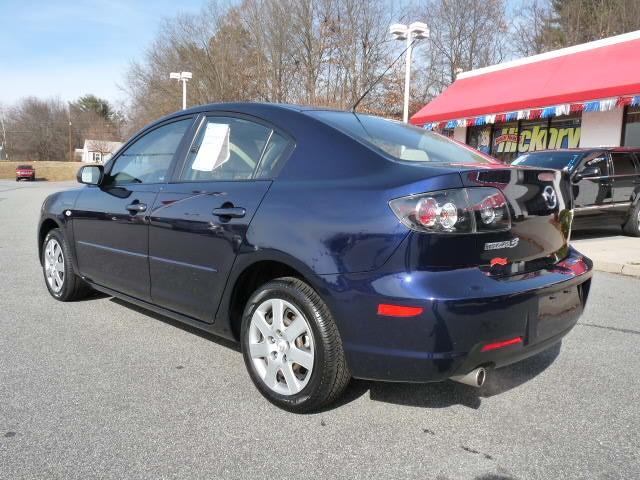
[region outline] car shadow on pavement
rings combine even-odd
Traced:
[[[497,370],[491,370],[483,387],[478,389],[451,381],[423,384],[380,382],[353,379],[344,394],[334,403],[326,407],[323,411],[333,410],[356,400],[369,392],[370,400],[401,405],[428,408],[444,408],[454,405],[461,405],[476,409],[480,407],[482,399],[497,395],[517,387],[537,376],[552,364],[561,351],[561,341],[547,350],[522,361]],[[213,342],[221,346],[240,352],[239,344],[146,309],[111,296],[110,301],[122,306]]]
[[[490,371],[484,386],[478,389],[451,381],[423,384],[377,382],[358,380],[353,380],[342,398],[327,408],[332,409],[351,402],[369,392],[370,400],[401,405],[428,408],[444,408],[454,405],[461,405],[476,409],[480,407],[483,398],[488,398],[518,387],[532,379],[541,373],[552,364],[561,351],[561,341],[544,352],[512,365],[495,370]]]
[[[234,342],[191,326],[163,315],[114,297],[110,297],[110,301],[124,307],[135,311],[139,313],[160,321],[182,330],[213,342],[221,346],[240,352],[240,345]]]

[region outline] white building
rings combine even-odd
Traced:
[[[123,144],[122,142],[99,140],[85,139],[82,151],[82,162],[91,163],[104,163],[112,157]]]

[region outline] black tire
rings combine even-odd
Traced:
[[[629,217],[627,221],[623,226],[623,230],[625,234],[631,236],[640,237],[640,200],[635,205],[635,206],[630,209]]]
[[[91,289],[87,283],[78,276],[74,270],[71,260],[71,253],[67,242],[63,233],[59,228],[54,228],[47,234],[41,247],[42,251],[42,265],[45,284],[51,296],[57,300],[65,302],[78,300],[87,296]],[[46,249],[51,239],[54,240],[60,245],[62,252],[64,274],[63,275],[61,288],[57,291],[49,284],[47,272],[47,258]]]
[[[286,410],[298,413],[315,411],[335,401],[343,392],[350,380],[351,376],[346,362],[341,339],[334,320],[327,306],[314,289],[298,278],[284,277],[266,283],[253,293],[245,308],[242,321],[241,336],[242,351],[246,367],[254,384],[264,397],[277,406]],[[311,329],[314,346],[314,362],[308,382],[298,393],[291,395],[282,395],[268,387],[257,372],[249,352],[249,328],[253,314],[259,306],[269,299],[281,299],[290,303],[302,313]]]

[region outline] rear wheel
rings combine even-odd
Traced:
[[[627,221],[623,226],[624,231],[627,235],[639,237],[640,235],[640,201],[635,203],[637,204],[631,209],[629,217]]]
[[[90,290],[89,286],[75,273],[70,258],[71,258],[69,248],[63,233],[60,229],[56,228],[51,230],[46,236],[42,246],[43,271],[46,285],[49,292],[55,299],[62,301],[72,301],[85,297]]]
[[[316,410],[334,401],[345,390],[350,378],[339,333],[327,306],[310,286],[298,279],[287,277],[269,282],[258,289],[248,301],[243,318],[241,336],[244,360],[252,380],[260,392],[270,401],[281,408],[300,413]]]

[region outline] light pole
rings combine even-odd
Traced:
[[[4,112],[2,108],[0,108],[0,124],[2,128],[2,147],[0,153],[0,160],[8,160],[8,156],[6,152],[6,132],[4,122]]]
[[[182,82],[183,90],[183,105],[182,109],[185,110],[186,108],[186,84],[188,80],[192,79],[192,72],[170,72],[170,79],[175,79]]]
[[[404,94],[403,123],[408,123],[409,98],[410,92],[410,73],[412,52],[412,48],[415,41],[429,37],[429,30],[427,24],[420,22],[412,22],[409,26],[402,24],[393,24],[390,28],[390,32],[396,40],[406,40],[406,51],[405,81]]]

